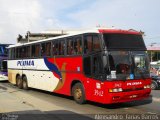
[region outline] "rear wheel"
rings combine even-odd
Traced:
[[[153,81],[151,84],[151,89],[154,90],[158,87],[157,86],[156,82]]]
[[[22,89],[23,88],[22,81],[21,77],[19,76],[17,76],[16,79],[16,84],[18,88]]]
[[[78,104],[82,104],[86,102],[85,97],[84,89],[81,83],[76,83],[72,88],[72,94],[74,98],[74,99]]]
[[[28,86],[27,77],[25,75],[23,78],[23,89],[28,90]]]

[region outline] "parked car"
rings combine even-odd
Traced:
[[[158,64],[151,64],[150,66],[150,70],[151,74],[154,74],[158,76],[160,75],[160,65]]]
[[[151,76],[152,79],[151,88],[153,90],[160,88],[160,77],[158,76]]]

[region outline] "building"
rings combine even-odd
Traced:
[[[61,36],[62,35],[66,35],[67,34],[66,31],[60,30],[62,31],[58,30],[60,31],[49,31],[38,33],[31,33],[29,30],[23,38],[23,36],[19,34],[17,38],[17,43],[24,43],[31,42],[39,40],[46,39],[52,37]]]
[[[46,31],[38,33],[31,33],[29,30],[23,38],[23,36],[19,34],[17,38],[17,43],[24,43],[31,42],[39,40],[46,39],[51,37],[55,37],[63,35],[71,34],[76,32],[79,31],[83,31],[81,30],[53,30],[49,31]]]
[[[147,46],[147,51],[151,62],[155,62],[160,61],[160,45],[156,44],[152,44],[149,46]]]

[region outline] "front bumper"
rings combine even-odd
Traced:
[[[134,91],[126,92],[112,93],[107,93],[109,94],[105,97],[104,101],[104,104],[109,104],[118,103],[129,102],[143,99],[148,98],[151,92],[151,89],[146,89],[142,90]]]

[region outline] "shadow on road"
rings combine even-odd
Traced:
[[[0,86],[0,90],[7,90],[7,88],[2,86]]]
[[[116,109],[129,107],[138,106],[144,105],[152,103],[152,95],[150,95],[149,98],[148,98],[141,100],[130,102],[123,103],[109,104],[102,104],[89,101],[87,101],[87,103],[85,104],[87,104],[103,108],[112,109]],[[71,100],[73,100],[73,97],[69,96],[62,95],[50,92],[48,92],[41,90],[33,89],[31,89],[35,91],[44,93],[50,95],[66,99]]]
[[[5,119],[3,120],[8,120],[9,117],[9,119],[20,120],[95,120],[93,119],[94,117],[94,115],[91,116],[93,117],[88,117],[88,116],[82,114],[78,114],[73,112],[64,110],[50,111],[44,112],[36,110],[33,110],[29,111],[20,111],[16,112],[4,113],[1,115],[0,114],[0,118]]]
[[[105,108],[110,109],[116,109],[130,107],[139,106],[148,104],[152,103],[152,97],[150,94],[150,97],[146,99],[135,101],[122,103],[108,104],[98,104],[100,103],[96,104],[98,103],[88,102],[89,103],[93,105],[97,105],[96,106]]]

